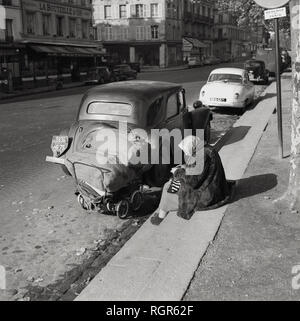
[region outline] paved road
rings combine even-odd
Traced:
[[[45,286],[65,277],[65,273],[75,266],[80,266],[91,254],[96,246],[107,238],[114,231],[122,228],[123,223],[117,217],[84,213],[78,206],[74,193],[74,184],[71,178],[65,177],[58,167],[45,162],[45,156],[51,154],[50,145],[52,135],[58,134],[62,128],[67,128],[74,119],[82,96],[88,87],[82,87],[19,98],[0,104],[0,209],[0,265],[6,266],[9,292],[0,292],[0,300],[16,294],[15,288],[22,294],[20,288],[31,286]],[[205,67],[196,69],[188,70],[148,73],[139,74],[139,79],[143,79],[167,81],[182,83],[186,89],[187,95],[187,101],[190,105],[197,99],[199,91],[213,67]],[[213,125],[213,141],[221,136],[235,121],[239,117],[233,114],[215,113]]]

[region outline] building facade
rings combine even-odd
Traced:
[[[211,56],[213,53],[214,27],[215,4],[215,0],[183,0],[183,51],[184,59],[194,55],[203,57],[204,56]]]
[[[13,87],[18,87],[20,84],[21,72],[20,67],[23,47],[20,43],[22,29],[21,18],[21,11],[20,0],[0,0],[0,83],[0,91],[11,91]],[[8,79],[10,80],[8,84]]]
[[[158,65],[161,67],[165,67],[178,64],[182,62],[182,0],[155,0],[151,1],[147,0],[94,0],[94,22],[97,27],[97,31],[100,39],[105,47],[115,60],[121,61],[139,62],[144,65]]]
[[[247,56],[251,55],[252,45],[251,40],[251,34],[245,30],[239,28],[235,20],[230,13],[226,12],[218,12],[217,10],[215,17],[214,26],[215,24],[214,33],[214,55],[220,57],[223,55],[231,56],[233,59],[238,58],[243,56]]]
[[[24,56],[23,79],[27,84],[32,85],[31,83],[47,84],[58,77],[64,82],[84,80],[88,75],[90,70],[95,67],[99,58],[103,52],[99,49],[100,45],[97,38],[96,30],[92,24],[92,0],[21,0],[22,18],[22,29],[23,29],[21,42],[26,45],[26,52]]]

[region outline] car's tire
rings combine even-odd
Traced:
[[[105,80],[101,77],[98,81],[99,84],[104,84],[105,82]]]
[[[134,212],[139,211],[143,204],[143,194],[139,191],[135,191],[131,196],[130,200],[130,204],[132,209]]]
[[[117,216],[121,219],[126,219],[128,217],[129,209],[129,204],[128,200],[121,200],[116,206],[116,212]]]

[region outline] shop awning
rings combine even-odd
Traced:
[[[184,40],[189,41],[187,42],[191,43],[194,48],[207,48],[208,46],[208,45],[195,38],[187,37],[185,37]]]
[[[40,53],[44,53],[49,55],[74,56],[88,56],[103,55],[104,53],[96,48],[84,47],[68,46],[36,45],[31,45],[30,47],[36,52]]]
[[[67,48],[55,46],[37,45],[34,45],[30,46],[30,48],[39,53],[43,53],[55,55],[65,53],[63,54],[67,54],[70,52],[65,49]]]

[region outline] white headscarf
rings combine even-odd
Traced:
[[[199,167],[203,169],[204,160],[204,156],[199,158],[200,153],[204,148],[204,140],[203,140],[196,136],[188,136],[183,139],[179,145],[178,145],[180,149],[182,149],[185,154],[188,158],[186,161],[187,166],[188,165],[192,165],[196,163],[195,162],[200,160],[201,166]],[[198,154],[198,158],[196,158],[197,153]]]
[[[200,150],[204,147],[204,142],[199,137],[195,136],[187,136],[181,141],[179,145],[178,145],[180,149],[182,149],[185,154],[190,157],[195,156],[195,152],[199,151]]]

